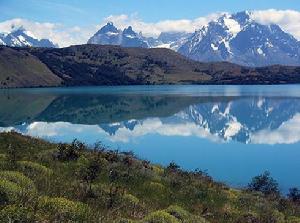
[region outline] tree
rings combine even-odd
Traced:
[[[280,193],[278,187],[278,183],[271,177],[269,172],[267,171],[262,174],[254,177],[250,183],[248,185],[248,189],[251,191],[257,191],[261,192],[265,195],[273,195],[278,196]]]
[[[55,158],[62,161],[68,161],[77,160],[79,157],[81,152],[85,149],[85,145],[77,140],[76,139],[70,144],[59,144],[58,147],[58,151],[56,155],[55,153]]]
[[[300,202],[300,190],[297,188],[290,188],[289,191],[288,195],[287,195],[289,199],[293,201],[294,202]]]
[[[168,170],[176,172],[176,171],[180,170],[180,166],[176,164],[176,163],[172,161],[168,166],[167,168]]]
[[[18,161],[17,153],[17,149],[10,144],[9,143],[7,154],[7,159],[11,168],[14,168],[16,165],[17,159]]]
[[[76,174],[79,179],[80,180],[85,183],[88,189],[87,194],[92,192],[92,184],[97,178],[100,174],[101,166],[98,159],[92,159],[90,160],[84,157],[81,157],[78,161],[78,168]]]

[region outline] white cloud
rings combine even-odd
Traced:
[[[68,139],[69,141],[76,138],[82,141],[88,140],[92,141],[94,139],[95,142],[101,139],[106,139],[112,142],[121,142],[126,143],[137,140],[141,137],[151,134],[156,134],[164,136],[183,136],[181,137],[193,136],[210,140],[216,142],[224,142],[219,137],[210,133],[207,129],[198,126],[194,123],[163,123],[159,118],[149,118],[140,123],[132,130],[122,127],[118,129],[114,135],[111,135],[103,130],[99,125],[92,125],[74,124],[66,122],[56,122],[52,123],[42,122],[34,122],[28,125],[25,129],[21,130],[12,127],[8,128],[0,128],[0,132],[8,132],[13,130],[29,136],[44,138],[52,140],[55,139],[60,141]]]
[[[55,23],[42,23],[20,18],[14,18],[16,19],[7,20],[3,22],[0,22],[0,32],[8,33],[17,28],[22,27],[26,30],[30,32],[39,39],[45,38],[49,39],[55,43],[62,47],[68,46],[76,44],[82,44],[87,42],[88,37],[92,35],[98,28],[94,26],[88,27],[77,27],[79,26],[71,27],[66,27],[61,24]]]
[[[265,129],[252,134],[250,138],[251,143],[256,144],[291,144],[296,143],[300,141],[300,134],[299,136],[300,128],[300,113],[297,113],[293,118],[285,122],[276,129],[272,130],[269,129]]]
[[[192,136],[200,138],[205,138],[212,141],[217,142],[223,142],[218,136],[212,134],[206,129],[202,127],[198,126],[194,123],[190,122],[182,123],[163,123],[160,119],[156,118],[150,118],[143,121],[143,123],[138,123],[132,131],[124,127],[118,129],[114,135],[110,136],[110,141],[122,142],[126,142],[133,141],[138,138],[150,134],[157,134],[163,136],[178,136],[185,137]]]
[[[128,15],[122,14],[124,15],[112,15],[104,19],[103,23],[100,24],[99,27],[103,26],[105,23],[110,21],[114,23],[118,28],[123,29],[130,25],[138,32],[142,32],[146,36],[158,36],[162,32],[193,32],[198,29],[206,25],[211,21],[219,17],[222,13],[214,13],[204,17],[200,17],[192,20],[187,19],[173,20],[164,20],[153,23],[148,23],[143,21],[139,18],[137,14]]]
[[[253,19],[258,22],[262,24],[268,25],[271,24],[276,24],[280,26],[283,30],[291,34],[300,41],[300,13],[299,11],[291,10],[280,10],[270,9],[268,10],[261,10],[253,11],[252,16]]]

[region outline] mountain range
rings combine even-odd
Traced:
[[[252,67],[275,65],[276,64],[296,66],[300,65],[300,42],[290,34],[282,30],[282,28],[276,24],[266,25],[261,24],[254,20],[251,12],[245,11],[233,14],[224,14],[218,18],[201,27],[193,33],[177,32],[163,32],[157,37],[146,37],[141,33],[134,31],[133,27],[129,26],[122,30],[117,28],[112,22],[108,22],[87,41],[88,44],[113,45],[118,45],[124,47],[153,48],[169,48],[193,60],[205,62],[215,62],[224,61]],[[0,45],[16,47],[59,47],[48,39],[38,39],[30,32],[21,27],[9,33],[0,33]]]
[[[54,44],[54,43],[47,39],[39,39],[34,36],[31,32],[27,31],[22,27],[21,27],[17,29],[16,29],[9,33],[0,33],[0,45],[4,45],[14,47],[58,47],[58,46]]]
[[[147,41],[145,41],[141,34],[139,34],[133,31],[132,27],[130,26],[122,31],[122,30],[117,29],[113,24],[114,23],[109,22],[104,26],[93,36],[88,40],[88,44],[92,44],[111,45],[119,45],[125,47],[134,47],[149,48]]]
[[[137,33],[130,27],[122,31],[116,28],[113,23],[109,23],[100,29],[88,42],[94,44],[108,44],[134,47],[155,48],[159,47],[172,49],[189,58],[194,60],[206,62],[226,61],[246,66],[265,66],[277,64],[290,65],[300,65],[300,42],[290,34],[286,33],[277,24],[267,25],[263,25],[255,21],[252,17],[251,12],[244,11],[234,14],[225,14],[203,27],[201,27],[193,33],[170,32],[162,33],[157,38],[151,37],[144,37],[141,33]],[[130,31],[130,35],[127,35],[128,30]],[[127,43],[128,39],[130,39],[130,44]]]

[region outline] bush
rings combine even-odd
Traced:
[[[21,173],[16,171],[0,171],[0,178],[10,181],[16,184],[27,191],[30,191],[34,192],[36,191],[35,186],[32,180]]]
[[[139,202],[139,199],[133,195],[131,194],[127,194],[129,193],[123,195],[123,199],[122,199],[124,203],[124,205],[128,206],[126,207],[130,207],[132,208],[136,206]]]
[[[297,217],[291,216],[293,217],[289,217],[286,222],[287,223],[300,223],[300,218],[298,217]]]
[[[150,182],[148,186],[148,187],[151,191],[159,193],[163,193],[165,190],[166,189],[164,185],[158,182]]]
[[[269,172],[264,172],[263,174],[258,176],[254,177],[248,186],[248,189],[251,191],[258,191],[264,194],[265,195],[272,195],[279,196],[279,194],[278,183],[271,177]]]
[[[190,218],[190,213],[189,213],[180,207],[175,205],[171,205],[173,206],[168,207],[165,211],[176,218],[181,221],[183,221],[189,218]]]
[[[204,218],[197,216],[193,215],[179,206],[175,205],[171,205],[164,211],[166,212],[173,216],[178,220],[183,223],[206,223],[206,221]]]
[[[31,179],[30,179],[21,173],[20,172],[12,171],[1,171],[0,174],[1,181],[0,182],[0,194],[1,200],[0,204],[5,204],[22,203],[26,202],[27,203],[31,200],[35,198],[36,194],[36,189],[34,184]]]
[[[0,179],[0,198],[1,196],[0,204],[3,205],[8,204],[12,204],[17,202],[21,199],[22,195],[22,188],[18,185],[17,184],[5,179]]]
[[[164,211],[158,211],[154,212],[145,217],[142,221],[144,223],[181,223],[175,217]]]
[[[123,219],[116,220],[115,223],[134,223],[134,221],[129,219],[121,218]]]
[[[273,211],[271,210],[267,211],[266,210],[263,214],[262,212],[261,221],[262,222],[267,222],[282,223],[286,223],[284,214],[276,210]]]
[[[74,140],[71,145],[67,144],[59,144],[58,146],[58,150],[57,154],[54,155],[54,159],[55,158],[61,161],[71,161],[76,160],[80,157],[80,153],[84,150],[85,146],[85,145],[77,140]]]
[[[4,154],[0,154],[0,158],[1,162],[2,160],[6,160],[6,155]]]
[[[6,205],[0,212],[0,216],[1,222],[20,222],[25,223],[34,222],[34,215],[32,211],[27,208],[21,206],[13,205]]]
[[[48,197],[44,196],[46,197],[40,197],[38,200],[38,207],[39,213],[43,220],[56,221],[64,222],[69,221],[84,221],[86,220],[89,213],[89,209],[88,206],[80,202],[77,202],[73,201],[63,198],[52,198]]]
[[[290,190],[289,188],[288,198],[294,202],[300,202],[300,190],[297,188],[291,188]]]
[[[29,161],[19,161],[17,162],[19,166],[22,171],[30,176],[34,177],[35,176],[49,176],[53,174],[53,171],[50,169],[41,164]]]

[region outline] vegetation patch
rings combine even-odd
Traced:
[[[124,223],[282,223],[300,223],[300,192],[298,188],[291,188],[287,196],[283,196],[278,189],[278,185],[275,179],[267,172],[253,178],[246,189],[233,189],[221,183],[216,182],[204,172],[197,170],[189,172],[183,170],[175,163],[171,163],[166,167],[154,165],[147,161],[138,159],[131,153],[122,153],[108,149],[102,145],[98,144],[91,148],[78,141],[68,144],[56,144],[18,134],[19,133],[0,133],[0,203],[0,222],[83,222]]]

